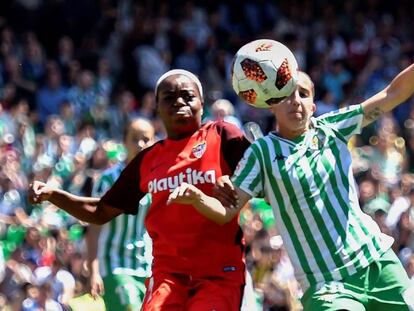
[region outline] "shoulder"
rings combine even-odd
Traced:
[[[361,104],[356,104],[358,105],[350,105],[324,114],[314,119],[318,122],[331,123],[333,123],[347,119],[351,119],[352,118],[363,114],[363,109]]]
[[[258,151],[260,153],[262,153],[264,149],[268,150],[267,146],[274,144],[271,142],[274,140],[278,141],[280,139],[276,136],[272,137],[269,136],[271,135],[267,135],[265,136],[257,139],[250,145],[249,150],[250,150],[255,154],[257,155]]]
[[[207,126],[216,130],[219,135],[230,133],[230,134],[234,134],[239,136],[243,134],[242,130],[234,124],[223,120],[219,120],[217,121],[212,121],[208,122],[205,126]]]
[[[231,123],[227,122],[223,120],[219,120],[217,121],[210,121],[203,125],[203,127],[207,130],[211,130],[215,131],[218,135],[226,139],[230,139],[232,138],[245,136],[242,130],[235,125]]]

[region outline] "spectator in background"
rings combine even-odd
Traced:
[[[354,71],[359,71],[366,63],[369,55],[370,49],[370,42],[374,34],[372,29],[376,29],[371,20],[370,20],[361,12],[357,12],[353,17],[353,22],[356,27],[352,27],[352,33],[348,47],[348,53],[347,57],[350,68]]]
[[[110,109],[110,136],[118,140],[122,140],[122,135],[124,126],[133,118],[137,116],[136,107],[137,109],[137,102],[135,97],[133,93],[127,90],[121,90],[119,93],[115,94],[115,100],[114,104]]]
[[[46,282],[38,286],[28,285],[27,288],[27,296],[29,297],[22,301],[22,311],[35,311],[39,310],[56,311],[63,311],[62,307],[53,297],[51,285]]]
[[[70,76],[70,70],[71,64],[74,60],[75,55],[74,43],[72,39],[68,36],[63,36],[59,39],[58,43],[56,60],[62,72],[63,79],[64,85],[70,85],[73,81]]]
[[[23,204],[21,194],[16,190],[12,181],[10,178],[2,174],[0,176],[0,219],[8,223],[12,223],[15,221],[12,218],[16,216],[22,208]]]
[[[22,45],[17,38],[14,30],[11,26],[6,26],[1,30],[0,37],[0,57],[3,61],[7,55],[14,55],[18,57],[21,57],[23,53],[22,49],[23,51]]]
[[[212,102],[220,98],[238,99],[232,88],[230,78],[229,80],[232,57],[228,51],[224,50],[213,50],[206,58],[206,67],[202,74],[202,77],[205,82],[207,91],[206,95],[206,99]]]
[[[45,127],[44,132],[45,132],[45,136],[43,141],[44,145],[44,152],[47,156],[55,161],[57,161],[59,154],[58,155],[59,149],[58,151],[59,145],[59,139],[62,134],[64,134],[64,125],[61,118],[57,115],[52,115],[47,118]]]
[[[332,95],[334,104],[338,107],[341,104],[345,97],[344,95],[345,87],[351,80],[351,75],[349,71],[345,68],[343,60],[336,59],[328,63],[326,72],[324,72],[324,77],[322,81],[323,85],[326,89]]]
[[[410,204],[410,208],[404,212],[402,212],[394,230],[394,237],[396,238],[396,242],[393,246],[397,254],[402,255],[404,249],[413,251],[412,250],[414,246],[414,226],[412,220],[412,207]]]
[[[45,266],[39,267],[34,270],[35,284],[46,284],[50,287],[47,294],[47,298],[52,299],[58,302],[62,305],[67,306],[70,300],[74,294],[75,284],[75,280],[73,276],[70,272],[66,270],[61,259],[60,259],[58,254],[53,261],[52,266]]]
[[[91,107],[87,117],[84,119],[90,119],[90,121],[93,125],[95,129],[95,138],[99,141],[104,140],[109,138],[110,134],[110,119],[111,119],[109,107],[109,101],[108,97],[102,95],[98,95],[96,103],[93,107]]]
[[[228,100],[224,99],[217,99],[212,105],[210,111],[213,120],[223,120],[227,122],[231,123],[235,125],[240,129],[242,129],[242,124],[241,122],[236,115],[235,112],[233,104]]]
[[[161,53],[152,45],[152,42],[145,43],[137,46],[133,52],[134,59],[137,70],[137,75],[139,83],[143,91],[153,90],[156,84],[158,77],[162,75],[167,70],[169,66],[163,58]]]
[[[155,94],[151,91],[147,91],[142,97],[142,99],[140,105],[138,109],[138,115],[149,120],[153,120],[157,118],[156,113],[156,109]]]
[[[386,220],[386,224],[390,230],[394,230],[398,221],[400,218],[402,213],[409,209],[410,206],[414,204],[414,180],[412,175],[405,173],[403,175],[399,186],[400,192],[393,201],[391,206],[390,206]]]
[[[112,92],[114,80],[113,76],[111,74],[111,68],[109,62],[109,60],[104,58],[100,58],[98,62],[97,75],[96,79],[97,87],[97,93],[101,96],[105,98],[107,100],[109,100],[110,95]]]
[[[94,73],[88,70],[82,70],[77,78],[77,83],[69,89],[68,94],[68,100],[74,105],[75,109],[75,116],[80,117],[84,116],[89,113],[91,108],[96,105],[97,99],[98,94],[95,85],[95,77]]]
[[[62,81],[61,74],[59,68],[55,62],[50,62],[47,67],[46,80],[46,85],[40,88],[37,93],[36,98],[36,108],[39,115],[39,120],[43,126],[45,126],[47,119],[50,115],[57,115],[60,113],[62,104],[67,101],[68,96],[68,92],[67,88],[62,85]]]
[[[333,94],[330,90],[324,88],[319,96],[320,99],[316,101],[316,104],[317,108],[315,112],[315,116],[319,116],[325,113],[326,113],[337,110],[339,107],[338,103],[335,100],[335,98]]]
[[[26,35],[26,41],[24,47],[24,54],[21,65],[22,67],[23,76],[29,80],[39,85],[42,81],[44,79],[46,66],[46,56],[41,44],[36,36],[33,32],[28,32]]]
[[[327,6],[326,9],[326,14],[322,23],[322,29],[319,33],[314,39],[315,41],[314,45],[317,55],[322,56],[324,61],[328,63],[338,60],[345,59],[347,54],[347,48],[346,43],[342,35],[339,30],[337,18],[333,15],[332,7]]]
[[[306,55],[306,50],[305,45],[303,41],[300,36],[295,32],[289,32],[285,34],[284,34],[282,42],[284,42],[288,48],[292,51],[298,64],[298,68],[307,68]]]
[[[5,275],[4,280],[0,283],[0,290],[1,292],[7,300],[11,301],[15,300],[18,307],[14,310],[21,310],[22,302],[24,298],[24,291],[25,287],[29,284],[33,284],[34,280],[33,271],[37,264],[30,259],[29,259],[22,256],[21,249],[18,248],[9,255],[5,263]]]
[[[414,282],[414,254],[410,254],[408,259],[406,263],[406,267],[407,273],[409,277],[411,282]]]
[[[75,118],[75,110],[72,104],[68,101],[63,101],[60,106],[60,107],[59,115],[61,116],[64,126],[64,132],[69,135],[74,136],[76,133],[77,120]]]
[[[197,54],[196,45],[196,43],[191,39],[187,38],[185,45],[184,51],[177,56],[176,61],[175,59],[174,67],[178,68],[182,68],[194,73],[198,76],[201,72],[201,62]]]
[[[381,19],[377,31],[377,36],[374,37],[371,43],[372,52],[382,57],[387,69],[392,71],[387,74],[391,75],[395,74],[396,66],[400,54],[401,44],[399,39],[394,36],[394,20],[392,16],[388,14],[384,14]]]
[[[3,72],[4,79],[4,83],[10,87],[14,88],[14,98],[7,104],[10,105],[6,108],[11,108],[12,104],[20,98],[24,98],[28,100],[30,108],[33,109],[35,104],[34,102],[34,98],[36,90],[36,83],[29,80],[23,75],[22,69],[20,65],[20,61],[18,57],[14,55],[10,54],[5,57],[4,62],[4,74]]]
[[[399,148],[397,138],[395,134],[384,130],[379,130],[375,143],[366,155],[367,159],[371,162],[373,177],[386,185],[386,186],[391,187],[399,182],[401,178],[401,172],[404,170],[406,162],[404,149]]]

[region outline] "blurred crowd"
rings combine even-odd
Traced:
[[[241,102],[231,87],[230,70],[233,54],[244,44],[254,39],[269,38],[284,42],[294,53],[301,69],[309,73],[316,85],[317,115],[348,105],[357,103],[380,90],[402,69],[414,60],[414,7],[410,0],[331,1],[321,0],[272,1],[268,0],[191,1],[73,0],[1,0],[0,5],[0,310],[76,310],[82,303],[75,299],[88,292],[88,271],[85,264],[85,244],[83,238],[87,226],[52,205],[32,206],[27,202],[26,193],[29,183],[35,179],[45,181],[77,194],[90,195],[93,183],[104,169],[125,158],[125,152],[121,143],[124,125],[133,117],[140,116],[153,122],[159,139],[164,138],[164,131],[156,115],[153,89],[159,76],[170,68],[184,68],[199,76],[205,88],[205,119],[225,119],[241,127],[248,121],[258,122],[265,133],[275,127],[272,116],[265,110],[254,109]],[[362,208],[378,222],[382,230],[395,238],[394,248],[410,277],[414,275],[414,98],[366,129],[350,142]],[[279,235],[274,228],[274,219],[270,207],[261,200],[252,200],[249,208],[242,212],[240,221],[244,229],[247,246],[246,260],[256,291],[258,304],[262,310],[300,310],[299,298],[301,294]]]

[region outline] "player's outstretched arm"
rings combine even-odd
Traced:
[[[63,190],[51,186],[39,181],[34,181],[30,186],[28,194],[29,200],[32,204],[38,204],[44,201],[48,201],[72,215],[80,220],[96,224],[102,224],[121,214],[122,211],[114,207],[101,203],[99,198],[85,197],[77,196]]]
[[[366,100],[361,104],[364,111],[364,118],[362,126],[366,126],[380,117],[384,113],[392,110],[393,108],[407,100],[414,92],[414,64],[411,65],[398,74],[387,87],[378,93]]]
[[[238,200],[237,206],[233,206],[225,207],[218,199],[209,196],[193,185],[185,183],[183,183],[171,193],[166,204],[176,203],[193,205],[201,214],[220,225],[227,223],[232,220],[251,197],[243,191],[237,188],[236,189]]]

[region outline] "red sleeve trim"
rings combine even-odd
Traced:
[[[221,138],[221,148],[224,158],[229,166],[232,173],[233,173],[238,163],[243,156],[244,152],[248,148],[250,144],[242,131],[238,127],[233,124],[223,121],[217,121],[216,124],[217,131]]]
[[[112,186],[101,199],[104,203],[122,210],[127,214],[137,214],[138,212],[139,202],[145,194],[140,188],[141,171],[140,170],[142,162],[145,156],[154,146],[152,146],[142,151],[125,167],[120,176]]]

